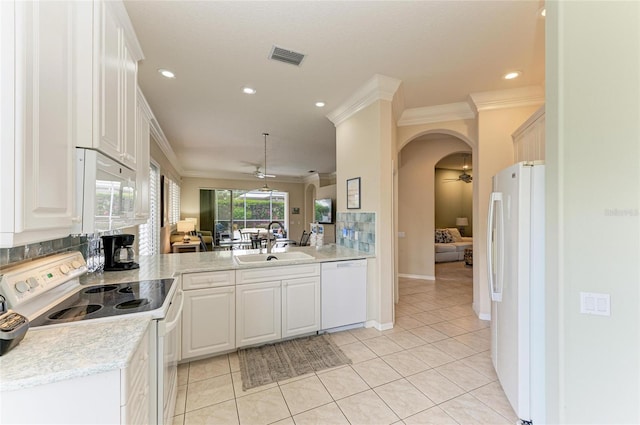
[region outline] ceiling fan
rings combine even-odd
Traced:
[[[258,164],[255,171],[251,173],[245,173],[248,174],[252,175],[255,177],[260,179],[269,178],[274,178],[277,176],[270,174],[266,174],[259,168],[261,168]]]
[[[259,178],[272,177],[277,177],[274,175],[269,175],[267,172],[267,148],[266,150],[267,137],[270,133],[263,133],[264,139],[264,173],[262,173],[263,177],[258,177],[257,175],[255,176]],[[265,179],[265,183],[264,186],[258,189],[257,190],[257,191],[262,192],[266,192],[270,193],[275,191],[275,189],[269,187]],[[256,171],[258,172],[259,170],[259,166]]]
[[[459,175],[457,179],[443,179],[443,181],[448,182],[462,181],[465,183],[471,183],[473,179],[471,175],[467,173],[468,167],[466,163],[466,158],[467,157],[463,158],[463,173]]]

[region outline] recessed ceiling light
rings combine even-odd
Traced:
[[[502,77],[507,80],[511,80],[519,77],[520,75],[521,77],[521,72],[519,71],[511,71],[513,72],[509,72]]]
[[[325,106],[325,102],[319,101],[315,103],[315,106],[321,108]]]
[[[256,90],[250,87],[244,87],[243,89],[243,93],[248,94],[255,94],[256,92]]]
[[[158,72],[163,76],[166,78],[170,78],[171,79],[175,78],[175,74],[171,71],[164,69],[158,69]]]

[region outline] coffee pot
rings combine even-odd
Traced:
[[[135,236],[131,234],[123,234],[117,235],[102,236],[105,259],[104,271],[110,271],[129,270],[139,268],[139,264],[133,261],[135,254],[132,247]]]

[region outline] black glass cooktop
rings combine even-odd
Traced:
[[[83,287],[66,299],[31,321],[29,327],[35,327],[73,322],[155,310],[162,306],[175,279],[159,279],[134,282]]]

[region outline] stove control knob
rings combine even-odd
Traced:
[[[71,265],[73,269],[77,269],[81,267],[82,265],[80,261],[74,260],[71,264]]]
[[[34,288],[38,286],[39,284],[38,280],[34,277],[31,277],[27,279],[27,284],[28,284],[30,288]]]
[[[20,281],[15,284],[15,288],[18,293],[24,293],[30,290],[29,285],[24,281]]]
[[[68,265],[64,264],[60,266],[60,271],[65,275],[69,273],[70,269]]]

